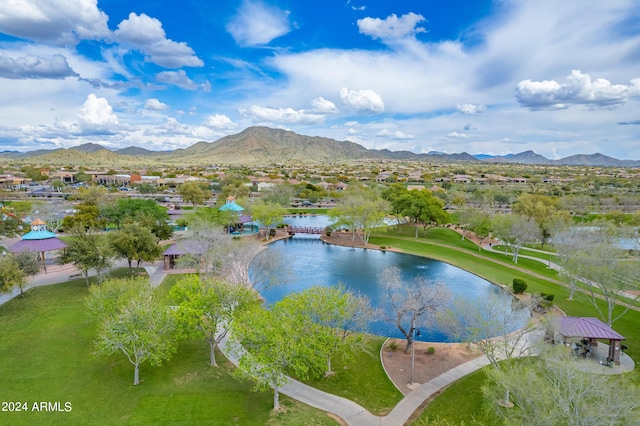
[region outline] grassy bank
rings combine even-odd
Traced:
[[[102,425],[141,424],[159,424],[256,425],[261,424],[294,425],[302,424],[329,425],[337,423],[322,412],[284,397],[283,402],[286,410],[275,417],[272,413],[272,393],[252,393],[250,383],[241,382],[230,376],[231,366],[225,363],[219,369],[208,366],[208,347],[204,340],[187,341],[181,344],[175,356],[163,366],[154,367],[144,364],[141,369],[142,385],[133,386],[133,368],[123,355],[97,359],[92,356],[95,326],[85,314],[84,299],[88,293],[83,281],[78,281],[35,289],[28,292],[24,298],[17,298],[0,307],[0,372],[3,401],[26,402],[29,410],[25,412],[0,412],[0,423],[13,425],[42,424],[98,424]],[[32,412],[33,402],[51,402],[70,403],[71,410],[67,412]]]
[[[575,316],[599,316],[588,297],[577,292],[573,300],[568,300],[569,292],[567,288],[549,280],[559,280],[558,274],[537,261],[520,259],[516,265],[506,255],[479,251],[474,244],[462,240],[459,235],[453,231],[444,229],[433,229],[426,233],[421,233],[421,238],[415,239],[406,229],[392,236],[388,233],[375,235],[371,240],[372,244],[384,245],[397,248],[406,253],[434,258],[460,267],[499,285],[510,286],[514,277],[524,278],[528,284],[527,293],[545,292],[555,294],[554,303],[568,315]],[[481,387],[486,379],[485,373],[481,370],[455,382],[432,401],[413,424],[420,425],[430,424],[434,419],[448,421],[452,424],[472,423],[474,420],[483,423]],[[630,310],[613,324],[613,328],[626,337],[627,353],[635,360],[640,360],[640,311]],[[636,368],[630,375],[640,384],[640,371]],[[604,302],[598,300],[598,306],[606,312]],[[614,313],[621,313],[623,308],[617,307]]]

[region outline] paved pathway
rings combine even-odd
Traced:
[[[421,385],[404,397],[392,410],[387,416],[375,416],[363,407],[350,400],[322,391],[290,378],[288,383],[279,388],[279,392],[306,404],[331,413],[343,419],[348,425],[357,426],[370,426],[374,425],[387,426],[402,426],[419,407],[431,396],[442,388],[467,375],[489,364],[488,359],[483,356],[456,367],[437,377]],[[234,365],[238,365],[238,359],[231,353],[227,336],[221,342],[219,347],[223,353]]]
[[[69,265],[57,266],[47,265],[47,273],[42,272],[37,275],[30,277],[28,283],[24,287],[25,292],[31,288],[67,282],[73,279],[84,279],[84,277],[78,269],[69,263]],[[157,287],[162,281],[166,275],[166,271],[163,270],[163,264],[160,260],[152,264],[142,265],[148,273],[152,286]],[[4,293],[0,293],[0,305],[20,295],[20,289],[14,288],[12,292]],[[129,267],[127,261],[118,261],[114,263],[113,268]],[[89,274],[91,278],[97,274],[92,270]]]
[[[368,426],[372,425],[389,426],[402,426],[426,399],[445,386],[466,375],[488,364],[485,356],[463,364],[420,386],[406,396],[393,409],[388,415],[382,417],[373,415],[369,411],[352,401],[314,388],[293,379],[287,384],[279,388],[281,393],[306,404],[333,414],[344,420],[347,424],[355,426]],[[24,291],[35,287],[65,282],[69,281],[70,277],[80,273],[75,267],[66,265],[62,267],[50,267],[48,273],[42,273],[31,278]],[[151,283],[155,288],[159,285],[167,274],[161,261],[153,264],[143,265],[149,275]],[[233,363],[237,365],[237,359],[230,353],[226,337],[221,343],[220,347],[226,357]],[[0,294],[0,305],[19,295],[19,290],[15,289],[13,293]],[[126,262],[117,262],[115,267],[128,266]],[[89,276],[95,276],[95,272],[91,272]]]
[[[348,399],[333,395],[309,386],[293,379],[279,389],[281,393],[306,404],[333,414],[344,420],[348,425],[359,426],[402,426],[419,407],[430,397],[442,388],[467,375],[489,364],[488,359],[483,356],[458,366],[435,378],[421,385],[407,395],[385,416],[375,416],[363,407]],[[78,270],[73,267],[64,267],[55,269],[51,268],[47,274],[42,273],[32,278],[24,290],[34,287],[69,281],[70,276],[78,274]],[[150,281],[155,288],[159,285],[167,274],[161,262],[156,263],[144,266],[150,277]],[[233,363],[237,365],[238,361],[230,352],[226,336],[219,346],[226,357]],[[19,294],[19,290],[12,293],[0,295],[0,305],[11,299]],[[118,262],[116,266],[127,266],[126,262]]]

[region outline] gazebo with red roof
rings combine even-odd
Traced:
[[[589,346],[597,346],[597,339],[608,339],[610,342],[609,346],[608,361],[613,362],[620,366],[621,341],[626,339],[596,317],[561,317],[558,321],[558,332],[566,338],[579,338],[588,339]]]

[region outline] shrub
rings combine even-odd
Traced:
[[[381,245],[380,248],[381,250],[385,250],[386,248],[386,246],[385,245]]]
[[[515,278],[513,280],[513,290],[515,294],[520,294],[524,293],[527,287],[527,284],[523,279]]]
[[[398,349],[398,345],[396,341],[395,340],[391,340],[388,345],[388,349],[392,352],[394,352]]]
[[[553,302],[554,298],[554,294],[545,293],[541,293],[540,295],[541,299],[545,300],[546,301]]]
[[[429,355],[433,355],[435,352],[435,348],[432,346],[431,346],[427,348],[426,353]]]

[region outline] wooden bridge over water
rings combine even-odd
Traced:
[[[312,234],[321,235],[325,233],[325,227],[320,227],[298,226],[288,226],[287,228],[289,235],[293,235],[297,233],[300,234]]]

